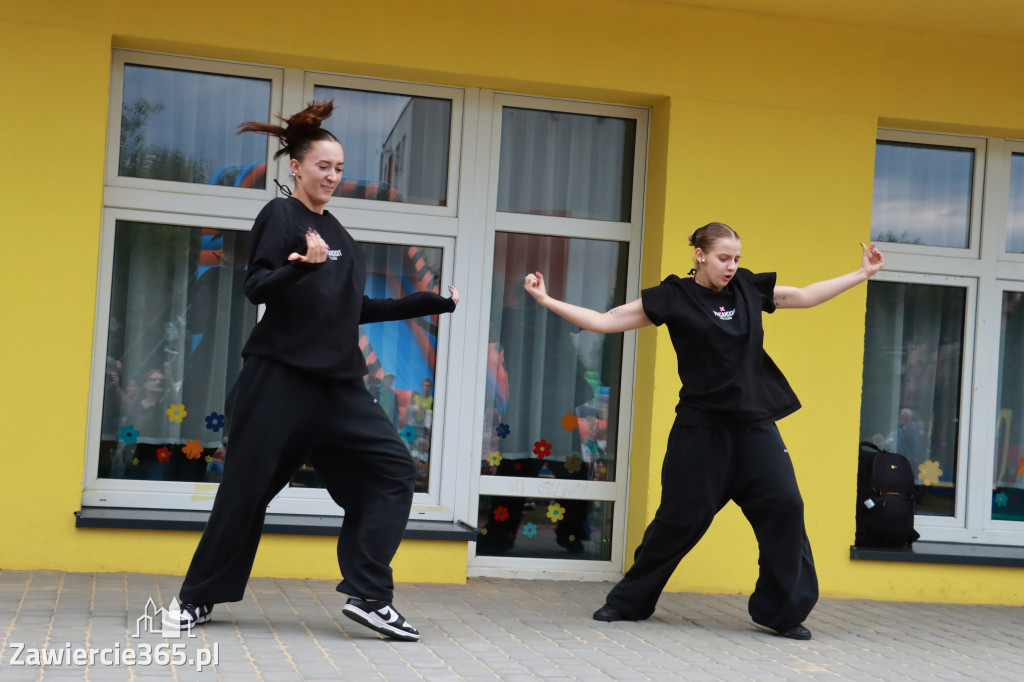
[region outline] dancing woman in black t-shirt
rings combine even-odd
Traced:
[[[250,122],[240,125],[240,132],[258,132],[279,138],[283,146],[274,157],[288,153],[295,188],[290,197],[273,199],[260,212],[253,227],[244,292],[253,304],[265,304],[265,312],[243,348],[244,366],[227,402],[230,435],[223,473],[209,521],[180,590],[181,629],[209,621],[214,603],[241,600],[254,561],[268,504],[308,459],[332,497],[345,511],[337,552],[343,580],[336,589],[351,596],[342,610],[347,616],[391,638],[415,642],[420,635],[393,607],[392,559],[405,532],[413,495],[417,467],[389,416],[368,391],[362,378],[368,371],[359,346],[359,324],[454,312],[459,293],[450,286],[451,299],[426,291],[398,299],[371,299],[363,295],[367,271],[362,249],[325,207],[340,181],[344,164],[343,146],[320,123],[333,112],[332,102],[315,103],[284,121],[284,126]]]
[[[760,574],[747,606],[754,622],[790,639],[811,639],[811,632],[802,624],[817,601],[818,587],[810,546],[804,529],[803,506],[792,464],[775,422],[801,407],[784,376],[763,349],[762,312],[771,313],[780,308],[812,308],[869,279],[882,268],[885,259],[877,249],[862,244],[862,266],[854,272],[799,288],[776,285],[774,273],[755,274],[738,266],[742,248],[738,234],[723,223],[712,223],[696,230],[689,239],[695,250],[696,267],[691,278],[668,277],[658,286],[643,290],[641,298],[603,313],[550,298],[540,273],[525,276],[525,288],[539,304],[584,329],[601,333],[619,332],[666,323],[678,360],[678,372],[683,384],[663,466],[661,503],[634,555],[634,563],[593,616],[604,621],[647,619],[654,612],[657,600],[679,562],[706,532],[716,514],[730,500],[735,501],[751,524],[758,541]]]

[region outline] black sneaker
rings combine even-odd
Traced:
[[[406,621],[394,608],[388,601],[368,601],[352,597],[348,599],[341,612],[348,617],[390,638],[405,641],[419,641],[420,633]]]
[[[183,631],[188,630],[197,625],[203,624],[211,621],[213,605],[209,604],[200,605],[189,603],[181,603],[179,607],[180,609],[180,629]]]

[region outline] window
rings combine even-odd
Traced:
[[[369,368],[366,383],[405,440],[418,467],[413,519],[476,523],[502,516],[521,533],[514,547],[482,549],[474,571],[486,574],[499,560],[588,563],[588,573],[615,575],[621,572],[634,335],[599,336],[571,329],[533,310],[502,305],[518,297],[526,267],[544,268],[565,297],[600,309],[638,296],[647,112],[642,109],[117,50],[112,59],[110,116],[95,349],[83,505],[197,511],[210,509],[230,446],[225,402],[242,363],[240,352],[260,312],[243,295],[250,226],[263,205],[289,184],[287,158],[273,159],[278,143],[258,134],[235,135],[238,123],[300,110],[310,100],[334,99],[336,112],[324,122],[346,149],[345,177],[328,208],[363,246],[367,260],[366,295],[395,298],[418,290],[445,293],[455,283],[464,297],[457,314],[363,326],[360,343]],[[305,466],[268,507],[271,513],[330,516],[342,513],[322,488],[314,470]],[[501,424],[512,424],[512,436],[491,447]],[[540,439],[554,447],[548,458],[533,454]],[[495,453],[505,460],[487,470]]]
[[[1024,284],[1024,222],[1020,216],[1024,206],[1024,143],[1000,139],[880,130],[876,151],[872,239],[886,243],[887,268],[868,285],[861,424],[861,436],[909,457],[921,492],[916,526],[926,540],[1024,545],[1020,484],[1022,431],[1019,357],[1022,353],[1020,299]]]

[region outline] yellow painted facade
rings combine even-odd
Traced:
[[[0,122],[6,151],[0,182],[8,195],[3,216],[6,264],[0,271],[0,466],[0,568],[183,573],[199,536],[188,532],[75,529],[73,512],[80,507],[96,302],[111,50],[118,47],[446,85],[645,106],[652,109],[642,279],[644,287],[689,268],[687,234],[710,220],[725,220],[743,236],[745,267],[778,271],[780,283],[800,285],[851,270],[859,264],[859,242],[869,238],[875,133],[880,125],[1024,138],[1024,91],[1015,85],[1024,69],[1024,35],[984,39],[947,31],[850,24],[705,9],[654,0],[395,1],[386,4],[344,2],[315,8],[253,0],[243,3],[49,0],[41,3],[6,3],[0,11]],[[789,378],[805,407],[780,424],[801,482],[823,595],[845,597],[1024,604],[1024,576],[1019,569],[849,561],[854,528],[853,497],[862,365],[865,288],[861,287],[818,309],[780,312],[766,320],[768,350]],[[639,333],[627,543],[629,555],[658,504],[660,464],[679,385],[667,332],[648,329]],[[756,545],[745,519],[730,505],[670,582],[669,590],[749,592],[756,577]],[[253,575],[332,578],[337,572],[332,538],[266,535]],[[456,542],[406,541],[394,563],[397,581],[465,581],[467,546]]]

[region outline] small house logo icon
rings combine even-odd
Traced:
[[[167,609],[157,606],[152,597],[147,600],[143,615],[137,619],[135,632],[133,637],[138,638],[145,634],[159,635],[165,638],[181,638],[183,631],[180,625],[181,620],[180,607],[177,599],[173,598],[171,604]],[[197,636],[192,630],[190,623],[187,629],[187,637],[191,638]]]

